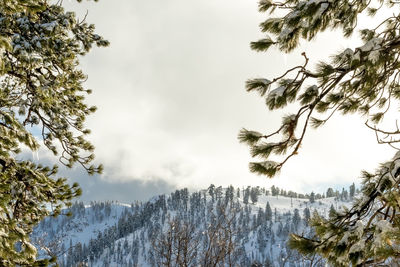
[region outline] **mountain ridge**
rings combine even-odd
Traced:
[[[168,195],[155,196],[148,201],[129,204],[114,202],[93,202],[87,206],[82,203],[75,203],[70,209],[73,215],[69,217],[46,218],[36,229],[32,237],[39,250],[41,257],[56,256],[59,266],[168,266],[162,262],[163,254],[158,249],[166,246],[165,235],[178,228],[190,227],[192,232],[190,244],[196,245],[196,250],[191,255],[191,263],[187,266],[208,266],[204,254],[206,248],[212,247],[212,231],[220,233],[229,228],[233,234],[231,236],[233,249],[225,252],[221,261],[224,266],[293,266],[306,266],[308,260],[294,251],[287,248],[286,243],[289,233],[294,232],[312,236],[312,229],[306,224],[311,212],[317,211],[321,216],[328,217],[331,209],[340,210],[342,206],[350,206],[350,199],[343,199],[346,194],[342,193],[335,197],[323,198],[324,194],[301,195],[293,192],[289,193],[274,187],[269,190],[259,187],[235,188],[231,186],[226,188],[211,186],[207,189],[191,192],[187,189],[177,190]],[[181,260],[172,255],[174,261],[179,265]],[[323,260],[319,259],[320,265],[313,266],[323,266]],[[221,229],[214,229],[216,225],[221,225]],[[228,259],[235,265],[228,265]]]

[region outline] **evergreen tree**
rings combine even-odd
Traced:
[[[250,198],[252,202],[252,204],[255,204],[258,200],[258,196],[260,195],[259,188],[253,188],[255,187],[251,188],[250,193]]]
[[[327,198],[334,197],[334,192],[332,188],[328,188],[327,193],[326,191],[326,196]]]
[[[232,205],[233,201],[234,193],[234,189],[232,185],[228,186],[228,187],[225,192],[225,205],[228,205],[226,204],[231,203]]]
[[[69,186],[65,178],[56,178],[57,166],[49,167],[38,165],[26,160],[16,159],[23,147],[37,152],[41,143],[56,155],[60,155],[60,161],[68,167],[72,167],[77,163],[82,165],[90,175],[101,171],[101,166],[93,166],[93,146],[85,137],[90,131],[84,127],[85,118],[95,111],[95,107],[91,107],[84,103],[85,95],[91,92],[82,86],[87,77],[79,68],[79,58],[87,53],[93,45],[105,46],[109,43],[94,32],[94,26],[77,19],[74,12],[66,12],[62,6],[62,1],[57,2],[48,0],[5,0],[0,3],[0,73],[1,77],[0,88],[0,220],[0,266],[32,266],[40,264],[46,265],[48,260],[36,261],[36,248],[31,244],[29,236],[34,226],[46,216],[59,214],[63,206],[69,206],[71,199],[81,194],[78,184]],[[40,137],[36,137],[30,132],[40,130]],[[48,204],[54,209],[49,211]]]
[[[256,91],[266,99],[266,104],[270,110],[280,109],[292,102],[297,102],[300,106],[297,112],[284,117],[278,129],[265,134],[244,129],[239,133],[239,139],[250,146],[252,155],[262,159],[250,163],[250,171],[271,177],[281,170],[284,164],[299,152],[309,127],[317,128],[322,126],[336,113],[348,114],[356,113],[366,117],[365,126],[375,132],[378,143],[394,146],[400,139],[400,132],[394,121],[391,129],[385,129],[389,122],[382,123],[389,111],[398,110],[400,95],[399,65],[400,27],[399,1],[393,1],[304,1],[290,0],[283,2],[272,0],[261,0],[259,3],[260,11],[269,13],[268,19],[261,24],[262,31],[271,35],[250,44],[255,51],[267,51],[269,47],[276,46],[285,54],[300,46],[300,38],[310,42],[323,31],[331,29],[340,29],[345,37],[349,37],[355,32],[359,32],[362,45],[347,48],[331,56],[329,60],[319,60],[316,66],[309,66],[310,59],[303,51],[304,64],[292,67],[276,78],[268,79],[260,78],[249,80],[246,85],[248,91]],[[375,172],[362,172],[363,184],[360,197],[353,203],[353,207],[340,213],[332,218],[324,219],[316,214],[311,221],[317,236],[313,239],[293,235],[291,246],[306,254],[317,253],[326,258],[332,264],[339,266],[377,264],[400,260],[400,222],[396,216],[399,212],[400,190],[397,186],[400,178],[400,155],[398,151],[392,159],[380,165]],[[365,14],[373,17],[382,10],[391,8],[389,15],[376,16],[373,27],[360,28],[360,16]],[[271,160],[271,155],[283,155],[283,159],[279,162]],[[280,141],[269,142],[272,136],[281,137]]]
[[[214,201],[215,197],[215,186],[216,185],[212,184],[208,187],[208,192],[211,197],[212,197],[212,201]]]
[[[266,220],[268,221],[272,221],[272,210],[268,201],[266,205],[265,212]]]
[[[308,224],[311,217],[311,213],[309,209],[310,208],[305,208],[303,212],[303,215],[305,223]]]
[[[284,235],[283,230],[284,232],[283,225],[283,224],[280,220],[278,224],[277,233],[276,231],[277,236],[283,237]]]
[[[355,195],[355,186],[354,181],[353,183],[350,187],[349,189],[350,199],[354,199],[353,198]]]
[[[244,190],[243,195],[243,202],[244,204],[248,204],[248,202],[250,195],[250,187],[248,187]]]
[[[315,194],[313,191],[310,195],[310,199],[309,197],[310,203],[314,203],[315,201]]]
[[[348,200],[349,196],[349,194],[347,190],[343,190],[342,195],[343,200]]]
[[[294,213],[292,220],[296,231],[297,231],[300,224],[301,220],[300,214],[298,209],[296,209],[295,208]]]
[[[272,196],[276,196],[279,195],[279,188],[278,188],[274,186],[272,186],[271,189],[271,194]]]
[[[218,200],[222,199],[223,193],[223,191],[222,186],[220,186],[216,188],[215,191],[215,196],[217,200]]]

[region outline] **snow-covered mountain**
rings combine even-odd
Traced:
[[[324,266],[322,259],[308,259],[289,249],[286,245],[289,233],[301,233],[305,235],[312,235],[312,230],[306,225],[311,213],[316,211],[321,215],[327,217],[332,208],[338,210],[351,204],[347,194],[336,193],[336,197],[325,198],[319,194],[303,195],[292,192],[287,192],[274,187],[270,190],[257,187],[248,187],[244,189],[230,187],[226,188],[211,186],[208,189],[190,193],[187,189],[178,190],[168,195],[161,195],[143,203],[138,202],[129,205],[116,202],[94,202],[86,206],[82,203],[76,203],[71,208],[72,216],[60,216],[56,218],[47,218],[35,229],[32,238],[39,249],[41,257],[57,256],[59,266],[214,266],[278,266],[310,266],[310,261],[314,262],[314,266]]]

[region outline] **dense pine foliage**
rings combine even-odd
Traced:
[[[90,165],[93,159],[93,146],[85,138],[90,131],[84,127],[85,117],[96,110],[84,103],[85,95],[91,91],[83,88],[82,84],[87,78],[79,68],[78,57],[86,54],[93,45],[104,46],[109,43],[94,32],[94,26],[78,19],[73,12],[66,12],[61,5],[63,1],[37,0],[2,0],[0,4],[0,176],[0,266],[27,266],[46,265],[46,261],[36,261],[36,249],[31,243],[29,237],[33,227],[46,216],[59,214],[63,206],[68,205],[73,198],[81,193],[77,184],[69,186],[64,178],[56,178],[57,166],[51,167],[42,166],[23,160],[20,154],[21,150],[37,151],[40,146],[45,147],[57,155],[62,163],[70,168],[77,162],[91,174],[101,171],[101,166]]]
[[[395,152],[394,158],[380,165],[374,173],[362,172],[363,186],[361,191],[363,195],[351,209],[336,214],[328,220],[315,215],[311,221],[317,235],[313,238],[297,235],[292,235],[291,246],[306,255],[313,255],[317,253],[336,266],[387,264],[400,261],[400,221],[398,215],[400,211],[400,153],[397,145],[400,141],[400,132],[397,122],[385,120],[391,112],[398,113],[400,96],[399,62],[400,34],[399,30],[400,24],[399,1],[386,0],[357,1],[337,0],[311,0],[307,1],[291,0],[285,1],[259,0],[259,10],[268,14],[268,18],[260,24],[261,30],[266,34],[265,38],[251,44],[252,49],[259,51],[267,51],[271,46],[275,46],[283,53],[288,53],[299,47],[302,40],[311,41],[323,31],[335,29],[341,30],[345,38],[358,32],[362,46],[349,47],[331,56],[329,60],[314,58],[315,66],[310,66],[310,57],[303,51],[304,64],[292,67],[282,74],[274,78],[258,78],[249,80],[246,85],[248,91],[257,91],[264,99],[269,110],[281,109],[292,103],[296,103],[297,111],[282,118],[282,123],[277,129],[265,134],[244,129],[239,133],[239,139],[250,146],[252,155],[260,160],[250,163],[250,171],[270,177],[278,173],[289,159],[299,153],[309,127],[317,128],[322,126],[336,113],[347,114],[356,113],[360,115],[366,126],[375,133],[379,144],[388,144]],[[364,28],[360,21],[361,15],[368,15],[376,24],[370,28]]]

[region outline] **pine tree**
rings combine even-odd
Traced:
[[[326,196],[327,198],[334,197],[334,192],[332,188],[328,188],[327,193],[326,191]]]
[[[244,204],[248,204],[248,202],[250,195],[250,187],[248,187],[244,190],[243,195],[243,202]]]
[[[254,188],[251,188],[250,193],[250,198],[252,202],[252,204],[255,204],[258,200],[258,196],[260,195],[259,188],[255,187],[257,188],[252,187]]]
[[[365,126],[375,132],[378,143],[393,146],[400,141],[400,131],[395,121],[391,129],[384,128],[389,122],[382,123],[388,112],[398,110],[400,95],[399,64],[400,34],[398,30],[400,26],[399,2],[386,0],[376,1],[304,1],[290,0],[282,2],[273,0],[260,0],[259,7],[261,12],[269,12],[269,18],[260,24],[262,32],[270,34],[258,41],[251,43],[251,48],[257,51],[267,51],[270,46],[277,46],[282,53],[289,53],[299,46],[300,40],[311,41],[323,31],[333,29],[340,29],[344,37],[348,37],[358,30],[362,45],[348,48],[331,56],[329,60],[320,60],[316,66],[309,66],[310,60],[305,52],[301,53],[305,64],[292,67],[282,75],[270,79],[258,78],[249,80],[246,84],[247,91],[255,91],[265,98],[269,110],[281,109],[294,101],[301,106],[295,113],[283,117],[281,126],[267,134],[244,129],[240,130],[239,139],[250,146],[252,156],[262,159],[249,163],[250,171],[273,178],[290,158],[298,154],[309,127],[317,128],[322,126],[336,113],[348,114],[355,113],[365,117]],[[375,172],[362,172],[363,183],[360,197],[353,203],[353,207],[327,219],[314,214],[311,223],[315,227],[316,236],[311,239],[296,235],[292,235],[291,246],[306,254],[318,253],[332,264],[339,266],[380,264],[389,261],[400,261],[400,221],[397,216],[399,212],[400,190],[398,186],[400,177],[400,152],[397,152],[392,159],[380,165]],[[359,18],[363,13],[375,18],[375,26],[368,28],[360,28]],[[389,15],[374,16],[381,11],[391,7]],[[274,155],[284,155],[281,161],[275,161],[270,158]],[[280,141],[269,141],[274,137],[281,137]]]
[[[350,194],[349,192],[350,196],[350,197],[352,200],[355,195],[355,184],[354,183],[350,186],[349,190]]]
[[[292,220],[296,231],[297,231],[301,221],[301,217],[299,213],[299,211],[300,210],[296,209],[295,208],[294,213]]]
[[[279,189],[277,187],[273,186],[271,188],[271,192],[272,196],[277,196],[279,193]]]
[[[315,193],[313,192],[311,192],[310,197],[309,201],[310,199],[310,203],[314,203],[315,201]]]
[[[268,201],[266,205],[265,212],[266,220],[268,221],[272,221],[272,210]]]
[[[228,202],[232,203],[234,195],[234,191],[235,191],[232,185],[228,186],[228,187],[225,192],[225,204],[226,206]]]
[[[305,223],[308,224],[310,220],[311,216],[311,212],[310,212],[309,208],[305,208],[303,212],[303,215]]]
[[[48,260],[36,261],[37,250],[31,243],[29,237],[34,226],[46,216],[59,214],[63,206],[69,206],[72,198],[81,194],[81,190],[77,184],[69,186],[65,178],[56,178],[57,166],[49,167],[34,164],[30,161],[17,159],[18,155],[23,147],[37,152],[41,144],[56,155],[60,155],[60,161],[68,167],[72,167],[77,163],[82,165],[90,175],[101,171],[101,166],[93,166],[93,145],[84,137],[91,132],[83,126],[86,116],[94,112],[95,108],[84,103],[85,95],[91,92],[82,86],[87,77],[78,67],[79,63],[78,59],[89,51],[93,45],[105,46],[109,43],[94,32],[94,26],[77,19],[75,13],[65,11],[60,2],[45,0],[5,0],[0,3],[0,76],[0,208],[0,266],[31,266],[48,264]],[[40,137],[33,135],[31,131],[40,131]],[[48,203],[54,208],[50,211],[47,207]]]

